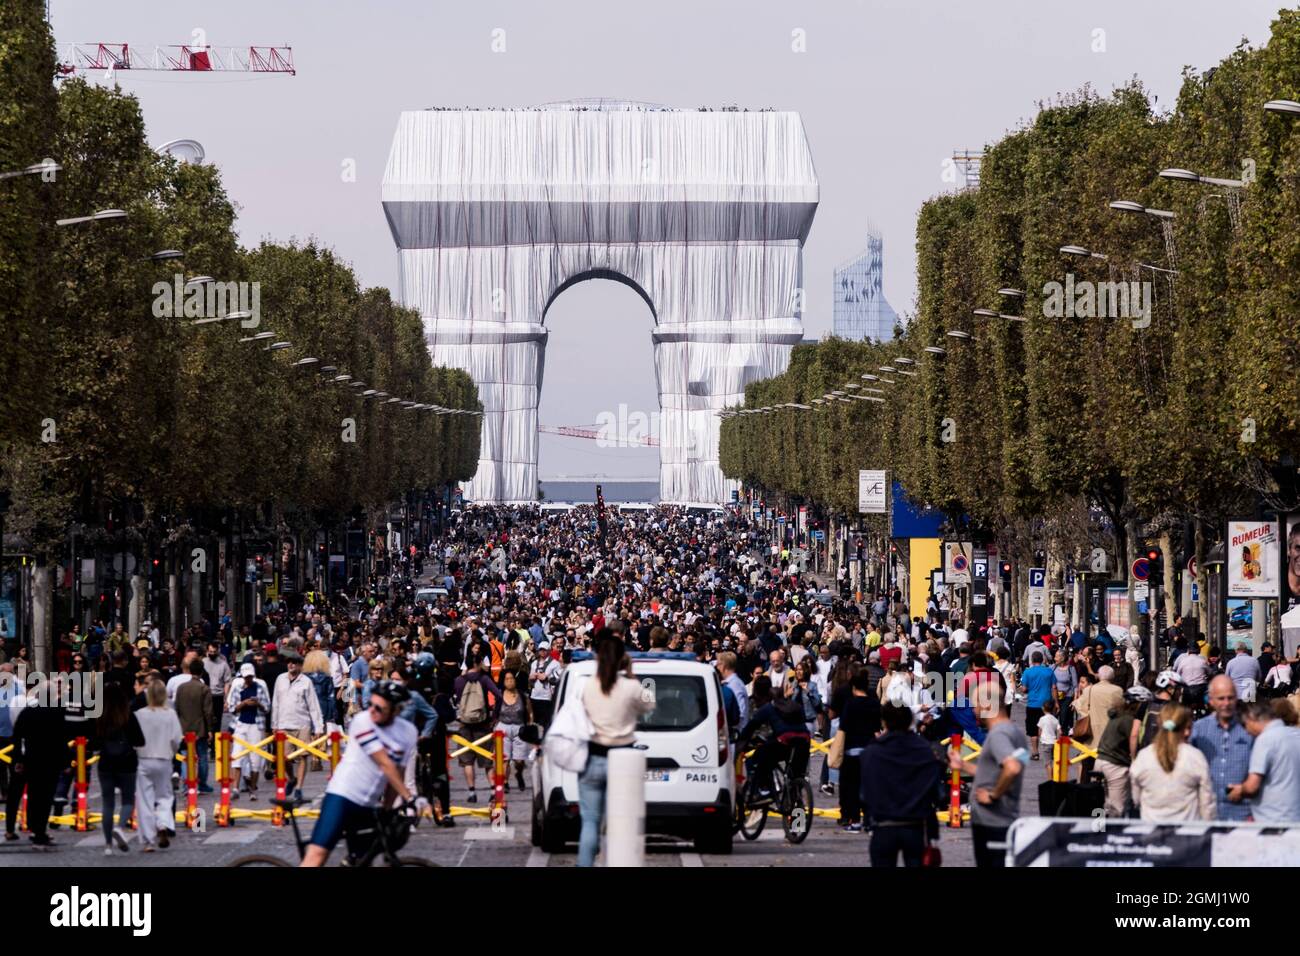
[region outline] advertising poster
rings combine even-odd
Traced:
[[[1228,580],[1227,598],[1277,598],[1280,589],[1279,572],[1280,542],[1277,522],[1265,521],[1229,521],[1226,549]]]
[[[944,550],[944,577],[945,583],[955,585],[967,585],[971,583],[971,567],[972,561],[970,544],[959,542],[945,542],[943,546]]]
[[[1286,517],[1287,535],[1283,542],[1284,586],[1282,590],[1282,611],[1286,612],[1295,607],[1300,607],[1300,513],[1294,513]]]

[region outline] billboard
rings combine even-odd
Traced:
[[[882,514],[887,513],[887,493],[886,470],[860,470],[858,490],[859,496],[859,512],[863,514]]]
[[[1227,598],[1272,598],[1279,596],[1280,586],[1279,567],[1280,549],[1278,523],[1274,521],[1229,521],[1226,550],[1228,582]]]
[[[1286,517],[1287,535],[1283,542],[1283,554],[1282,559],[1284,567],[1281,611],[1285,612],[1300,605],[1300,513],[1294,513]]]

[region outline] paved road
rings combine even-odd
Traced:
[[[296,858],[291,827],[278,828],[263,820],[240,820],[230,829],[209,828],[203,833],[181,832],[169,849],[152,854],[139,854],[136,833],[129,836],[132,852],[105,857],[102,831],[79,833],[64,828],[53,832],[58,849],[46,851],[32,849],[25,840],[0,845],[0,867],[43,866],[221,866],[249,853],[269,853],[288,859]],[[550,856],[531,846],[528,810],[531,792],[514,789],[508,794],[509,820],[505,829],[494,831],[484,816],[457,816],[458,827],[443,829],[424,824],[414,832],[404,854],[422,857],[448,867],[574,866],[577,848]],[[758,840],[749,843],[738,836],[731,856],[696,854],[689,843],[648,838],[647,865],[672,867],[775,866],[869,866],[867,836],[842,832],[831,818],[817,816],[807,839],[799,846],[786,844],[779,820],[772,817]],[[942,829],[940,844],[946,866],[974,865],[969,829]],[[1022,814],[1031,815],[1037,811],[1037,785],[1047,778],[1047,761],[1031,762],[1022,793]],[[313,799],[324,791],[326,773],[309,772],[304,794]],[[452,806],[466,808],[464,780],[454,766]],[[233,806],[266,809],[271,784],[262,780],[259,801],[250,802],[246,795]],[[838,809],[836,799],[815,793],[818,808]],[[215,796],[203,795],[199,800],[211,822]],[[98,783],[92,784],[90,799],[91,811],[99,810]],[[816,755],[812,767],[814,781],[823,757]],[[1012,718],[1023,721],[1023,709],[1017,703]],[[479,801],[488,800],[480,779]],[[303,820],[305,836],[314,821]]]

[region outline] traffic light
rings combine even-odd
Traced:
[[[1000,563],[1000,577],[1003,583],[1009,585],[1011,580],[1011,576],[1012,566],[1010,562],[1005,561]]]
[[[1164,595],[1163,590],[1164,579],[1163,560],[1161,548],[1153,547],[1147,550],[1145,556],[1148,562],[1149,571],[1148,576],[1152,605],[1159,608],[1162,604]]]

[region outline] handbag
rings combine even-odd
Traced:
[[[837,731],[829,746],[827,756],[827,766],[833,769],[839,769],[843,762],[846,739],[845,733],[842,729]]]
[[[1071,737],[1081,742],[1085,742],[1091,739],[1092,734],[1089,715],[1084,715],[1076,719],[1073,725]]]
[[[594,732],[580,694],[576,691],[568,695],[543,739],[544,755],[562,769],[579,773],[585,770],[588,760],[588,745]]]

